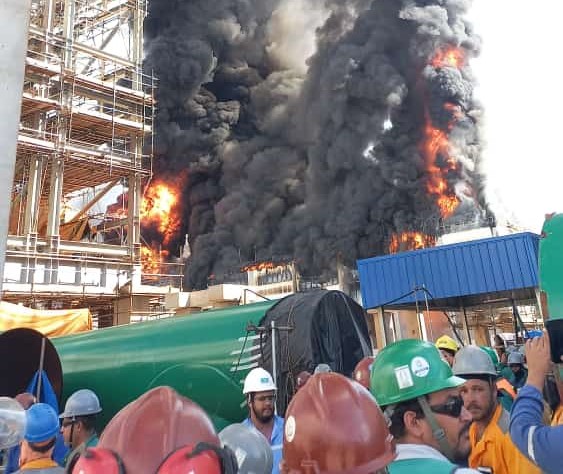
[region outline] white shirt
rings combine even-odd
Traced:
[[[443,454],[431,446],[419,444],[397,444],[396,447],[397,456],[394,461],[397,461],[411,459],[432,459],[450,462]],[[461,467],[456,470],[456,474],[479,474],[479,471],[469,468],[461,468]]]

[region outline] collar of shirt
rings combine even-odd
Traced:
[[[87,441],[86,439],[85,446],[86,448],[91,447],[96,447],[99,441],[97,434],[93,434]]]
[[[58,466],[57,463],[50,459],[46,458],[41,458],[43,459],[38,459],[30,461],[24,464],[20,467],[21,470],[38,469],[49,468]]]
[[[476,444],[483,439],[487,439],[491,437],[496,435],[499,430],[502,433],[506,433],[508,430],[508,424],[505,419],[504,414],[508,415],[508,413],[503,409],[502,405],[498,404],[495,410],[491,419],[485,428],[482,435],[480,439],[477,439],[477,427],[475,423],[471,423],[469,434],[472,448],[474,448]],[[500,418],[503,417],[503,420]]]
[[[449,462],[447,458],[441,453],[433,447],[427,445],[417,444],[408,444],[397,444],[396,447],[397,456],[395,461],[410,459],[417,459],[421,458],[426,459],[432,459],[444,461]]]

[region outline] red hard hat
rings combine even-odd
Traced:
[[[122,463],[119,457],[111,450],[100,448],[88,448],[78,459],[70,472],[82,474],[97,474],[101,473],[108,474],[126,474]]]
[[[176,451],[163,461],[162,465],[158,469],[157,474],[182,474],[186,473],[195,474],[222,474],[221,463],[216,453],[208,449],[194,451],[195,445],[189,445]]]
[[[98,447],[113,450],[122,459],[126,472],[135,474],[154,473],[165,458],[175,451],[186,446],[204,442],[217,446],[221,446],[210,419],[199,405],[179,394],[169,387],[159,387],[151,390],[129,404],[116,414],[106,427],[101,435]]]
[[[372,364],[375,359],[373,356],[368,356],[360,360],[356,366],[353,372],[353,379],[369,390],[370,388],[370,384],[371,368]]]
[[[165,459],[157,470],[155,474],[182,474],[186,473],[195,474],[222,474],[221,461],[214,451],[205,447],[202,449],[193,445],[189,445],[175,451]],[[108,449],[100,448],[88,448],[78,459],[70,472],[74,474],[127,474],[120,458],[116,453]]]
[[[304,387],[294,396],[286,412],[283,449],[285,470],[290,474],[327,474],[331,473],[350,474],[371,474],[386,466],[395,458],[395,451],[386,421],[373,396],[359,384],[337,373],[320,373],[312,376]]]

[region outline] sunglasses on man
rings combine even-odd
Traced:
[[[430,408],[434,413],[452,417],[457,418],[461,415],[462,409],[464,405],[463,400],[461,396],[457,396],[453,397],[450,397],[446,403],[435,405],[431,405]]]

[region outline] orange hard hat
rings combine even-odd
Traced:
[[[169,387],[159,387],[149,391],[125,407],[113,417],[101,435],[98,447],[112,450],[120,457],[127,472],[139,474],[155,472],[165,458],[179,449],[189,445],[195,445],[202,442],[220,447],[220,441],[209,418],[200,406],[179,394]]]
[[[353,379],[369,390],[370,388],[370,382],[371,368],[372,364],[375,359],[373,356],[368,356],[360,360],[356,366],[353,372]]]
[[[337,373],[320,373],[312,376],[307,383],[293,398],[286,411],[283,448],[284,458],[284,470],[290,474],[329,473],[356,474],[371,474],[389,464],[395,457],[395,449],[384,417],[373,396],[359,384]]]

